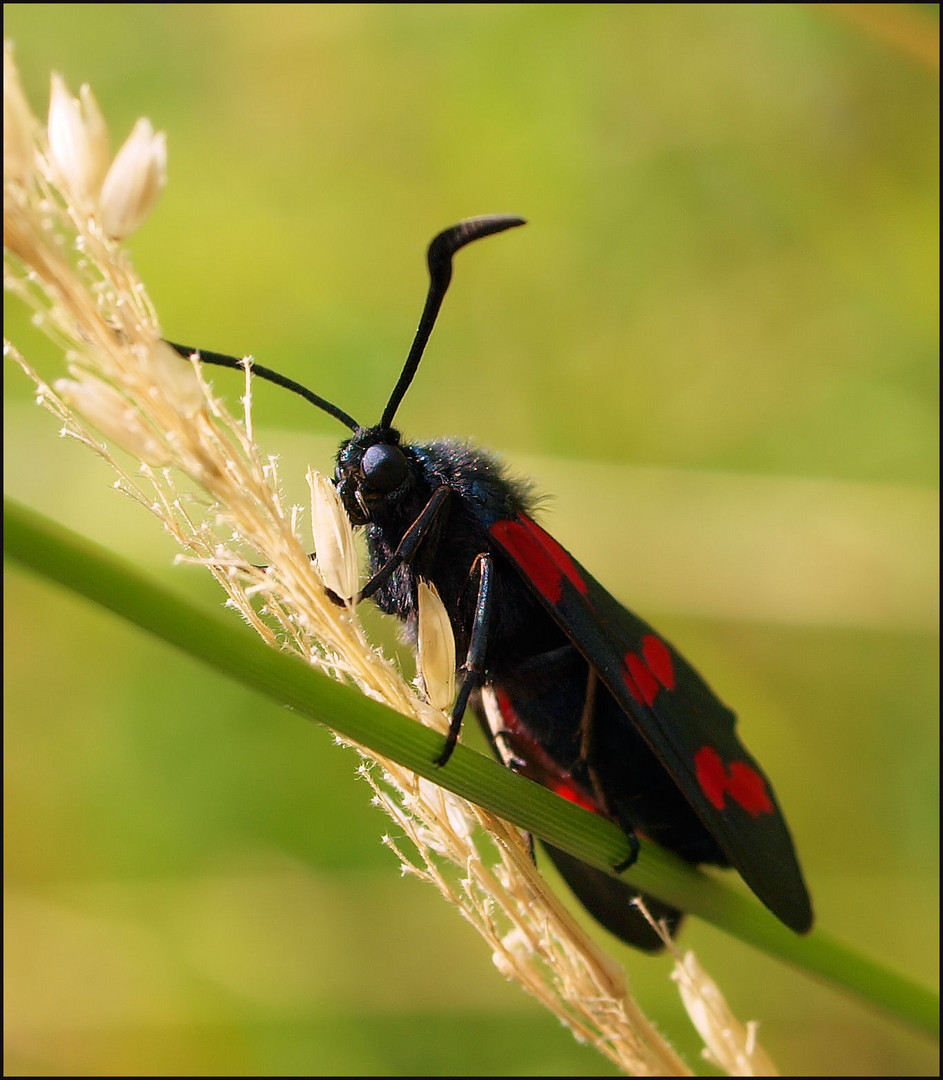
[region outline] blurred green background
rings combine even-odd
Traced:
[[[439,228],[477,212],[521,213],[531,224],[462,253],[444,315],[398,421],[409,436],[464,435],[500,451],[551,495],[541,519],[616,595],[666,632],[738,711],[745,740],[771,773],[794,832],[822,927],[931,986],[938,979],[937,581],[938,117],[935,5],[9,5],[4,18],[33,107],[44,116],[51,70],[94,88],[118,145],[140,114],[169,134],[170,186],[131,249],[170,338],[259,358],[369,421],[378,417],[410,341],[425,290],[424,246]],[[10,1075],[171,1074],[610,1075],[611,1067],[495,972],[484,944],[426,885],[403,879],[378,838],[389,827],[329,734],[242,691],[95,609],[11,569],[5,575],[6,1074]],[[859,1004],[693,921],[683,935],[786,1075],[936,1075],[936,1048]],[[57,435],[18,368],[5,370],[5,490],[213,606],[221,597],[194,568],[172,568],[173,547],[146,514],[113,493],[106,467]],[[255,418],[295,500],[304,501],[303,466],[329,467],[339,426],[289,395],[260,387]],[[707,1071],[668,977],[669,966],[610,942],[644,1007],[699,1071]],[[58,361],[21,312],[5,310],[6,331],[51,376]],[[214,382],[237,405],[241,381],[220,372]]]

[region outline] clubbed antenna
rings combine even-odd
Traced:
[[[485,215],[464,220],[438,234],[429,245],[427,259],[430,276],[430,284],[420,322],[402,372],[384,411],[379,426],[384,429],[390,427],[396,412],[415,374],[434,325],[452,276],[452,257],[457,251],[474,240],[525,224],[525,218],[508,215]]]
[[[485,215],[464,220],[438,234],[429,245],[427,256],[430,278],[430,284],[419,326],[400,377],[385,409],[379,427],[389,428],[399,405],[414,376],[434,325],[452,276],[452,257],[460,249],[476,239],[525,224],[525,218],[507,215]],[[187,359],[195,353],[203,363],[241,370],[247,365],[254,376],[294,392],[336,419],[355,432],[361,426],[345,411],[301,384],[273,370],[249,360],[169,342],[172,348]]]

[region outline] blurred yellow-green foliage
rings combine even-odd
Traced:
[[[938,114],[936,5],[9,5],[3,11],[30,98],[43,115],[51,70],[93,87],[118,143],[141,114],[169,133],[170,187],[131,248],[170,337],[207,348],[254,355],[369,421],[379,416],[412,335],[425,287],[423,247],[439,228],[477,212],[520,212],[530,225],[462,253],[442,319],[398,421],[410,436],[463,435],[500,450],[551,494],[542,519],[617,595],[671,636],[739,712],[745,739],[773,776],[793,829],[823,927],[929,985],[937,981],[937,514]],[[429,888],[403,880],[378,838],[388,826],[332,739],[47,585],[6,573],[6,1074],[11,1075],[608,1074],[608,1066],[496,973],[483,946]],[[692,921],[683,934],[786,1074],[937,1075],[936,1049],[855,1002]],[[213,604],[220,598],[194,568],[171,568],[172,546],[142,511],[115,496],[103,465],[57,435],[18,369],[4,371],[6,491]],[[259,388],[256,413],[265,447],[282,453],[287,486],[302,501],[304,464],[329,465],[339,426],[285,393]],[[645,1008],[699,1069],[696,1044],[667,978],[668,965],[612,944]],[[56,357],[16,310],[4,312],[7,332],[51,374]],[[215,384],[237,404],[241,380],[219,372]]]

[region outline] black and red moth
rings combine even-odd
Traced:
[[[448,612],[462,664],[450,731],[437,763],[445,765],[456,743],[466,707],[473,709],[503,763],[576,803],[619,824],[636,856],[640,839],[652,839],[690,863],[735,867],[760,900],[784,923],[801,934],[811,928],[813,911],[788,829],[767,778],[736,735],[734,713],[720,701],[697,671],[656,631],[615,599],[531,517],[534,500],[528,485],[510,478],[499,461],[480,449],[452,439],[414,445],[404,443],[392,420],[416,371],[451,278],[453,254],[472,241],[525,223],[520,217],[499,215],[471,218],[441,232],[428,247],[430,285],[419,327],[399,379],[377,425],[365,428],[337,406],[282,375],[253,363],[254,374],[296,392],[352,429],[337,453],[335,483],[352,524],[366,528],[371,575],[361,594],[416,629],[419,579],[434,583]],[[636,947],[657,952],[662,942],[632,902],[638,890],[558,849],[543,846],[584,907],[609,931]],[[683,914],[661,901],[646,896],[647,908],[675,932]],[[241,359],[199,350],[203,362],[241,368]],[[196,350],[175,346],[186,357]]]

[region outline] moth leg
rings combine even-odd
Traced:
[[[479,580],[477,597],[466,658],[460,669],[462,681],[451,714],[451,721],[444,748],[435,761],[436,765],[445,766],[455,748],[470,694],[481,685],[484,677],[484,660],[487,647],[492,605],[493,559],[489,553],[481,553],[476,558],[469,573],[469,578],[477,571]]]
[[[392,556],[387,561],[373,576],[361,590],[358,600],[366,599],[375,593],[390,577],[395,570],[401,565],[410,563],[414,557],[420,544],[433,533],[441,529],[448,511],[448,504],[452,491],[447,485],[442,485],[435,490],[426,505],[404,535]]]
[[[579,724],[580,740],[580,758],[586,769],[595,795],[600,805],[604,807],[608,815],[618,824],[625,834],[629,844],[629,852],[626,858],[614,866],[613,870],[620,873],[627,869],[636,862],[640,849],[640,843],[632,825],[625,821],[619,813],[612,808],[606,796],[593,763],[593,719],[595,712],[597,690],[599,683],[598,676],[594,668],[589,666],[584,704]]]
[[[393,554],[365,585],[356,598],[357,603],[372,596],[389,578],[400,565],[410,563],[415,556],[420,544],[431,536],[438,536],[446,518],[451,490],[447,485],[441,485],[432,495],[423,509],[403,537]],[[337,606],[346,607],[348,603],[329,588],[325,588],[328,599]]]
[[[487,700],[483,690],[480,687],[472,693],[469,703],[480,720],[483,732],[496,758],[506,767],[515,772],[521,772],[527,763],[515,752],[512,733],[505,725],[504,718],[494,696]],[[489,707],[489,700],[494,702],[494,707]]]
[[[637,861],[640,851],[640,843],[633,827],[617,819],[616,822],[625,833],[629,846],[629,852],[625,859],[620,861],[612,867],[613,871],[617,873],[621,873],[633,865]]]
[[[511,745],[509,737],[510,733],[505,729],[493,731],[489,727],[486,733],[496,755],[503,765],[515,773],[522,774],[527,763],[515,754]],[[522,833],[526,840],[529,855],[532,863],[537,866],[535,840],[532,832],[526,830]]]
[[[580,735],[580,759],[585,763],[590,772],[594,788],[598,790],[598,782],[591,763],[592,749],[593,722],[598,684],[598,677],[594,668],[590,666],[588,670],[586,690],[583,707],[578,727]]]
[[[515,772],[521,772],[527,763],[515,754],[509,740],[509,732],[505,730],[500,730],[489,734],[491,744],[496,755],[505,766]]]

